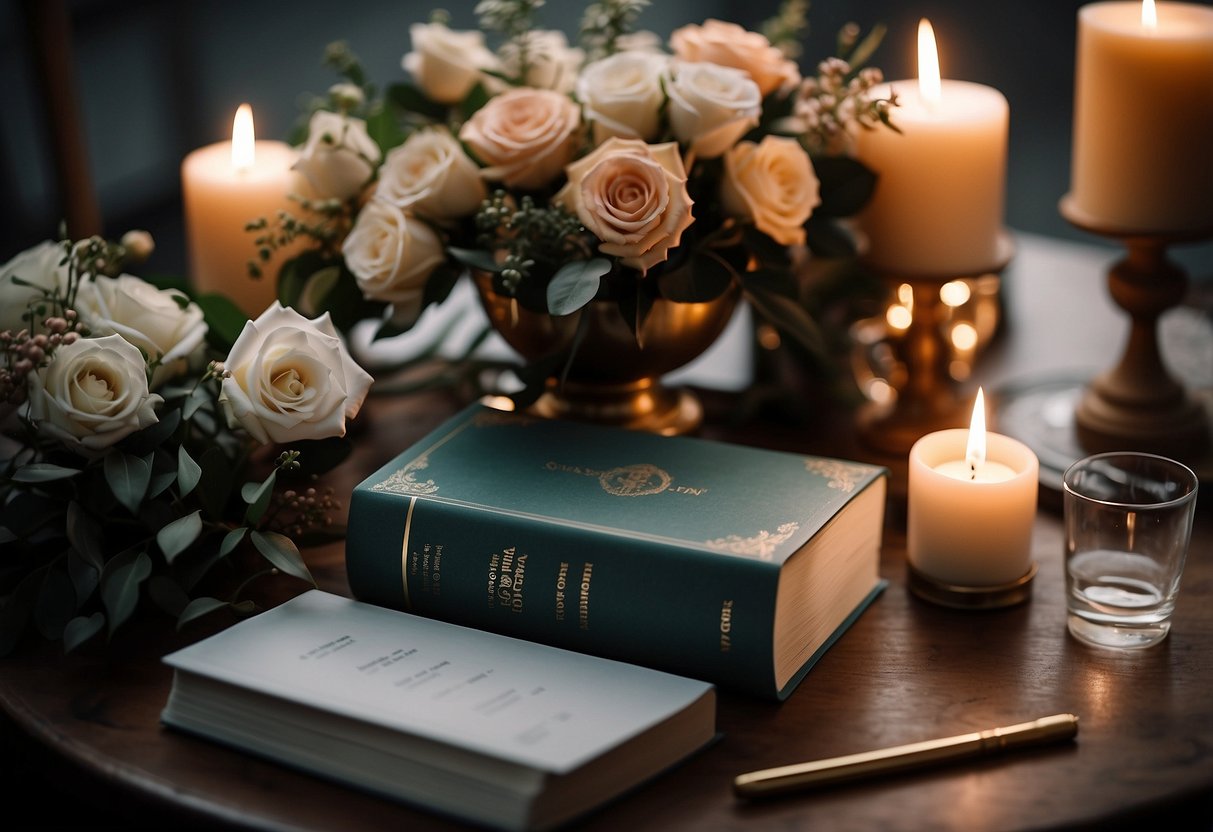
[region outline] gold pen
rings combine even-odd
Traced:
[[[1071,714],[1057,714],[1018,724],[838,757],[750,772],[737,776],[733,784],[734,792],[738,797],[753,798],[772,797],[810,788],[995,753],[1011,749],[1071,739],[1077,734],[1078,716]]]

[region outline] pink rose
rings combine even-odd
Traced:
[[[486,166],[480,174],[491,181],[501,181],[508,187],[534,190],[545,186],[557,177],[575,153],[580,117],[579,107],[566,96],[550,90],[516,88],[493,98],[463,125],[459,136]]]
[[[611,137],[589,154],[567,166],[568,182],[554,199],[577,215],[585,227],[600,240],[599,252],[620,258],[621,264],[645,271],[668,258],[670,249],[679,245],[682,234],[694,221],[691,211],[692,201],[686,189],[686,173],[676,142],[649,145],[640,140]]]
[[[790,88],[802,80],[796,63],[787,58],[760,33],[747,30],[736,24],[708,18],[702,25],[686,25],[674,31],[670,38],[670,45],[676,57],[687,62],[707,62],[744,70],[756,82],[763,96],[781,88]]]
[[[765,136],[760,143],[742,141],[725,155],[725,174],[721,187],[722,206],[732,216],[753,221],[757,228],[782,245],[799,245],[805,242],[805,225],[815,207],[820,204],[819,183],[809,156],[797,141],[787,137]]]

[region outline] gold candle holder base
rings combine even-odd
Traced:
[[[912,564],[908,564],[907,586],[912,593],[923,600],[939,605],[956,609],[976,610],[1005,608],[1026,602],[1031,596],[1032,583],[1038,571],[1037,563],[1033,562],[1025,574],[1012,582],[990,586],[965,586],[952,584],[937,580],[917,570]]]
[[[1170,374],[1162,358],[1158,335],[1158,319],[1166,311],[1179,305],[1187,294],[1187,273],[1167,257],[1166,248],[1176,243],[1197,241],[1213,237],[1213,228],[1194,229],[1187,232],[1159,232],[1110,229],[1078,210],[1068,194],[1060,203],[1061,216],[1079,229],[1121,241],[1128,253],[1108,270],[1108,289],[1113,301],[1131,317],[1128,335],[1119,363],[1090,381],[1076,407],[1074,417],[1077,440],[1087,453],[1134,449],[1191,461],[1204,453],[1210,445],[1209,419],[1202,403],[1194,397]]]
[[[960,345],[957,331],[945,331],[951,308],[941,295],[945,286],[962,282],[969,286],[993,279],[1010,263],[1015,250],[1010,235],[1005,233],[999,238],[997,262],[965,274],[935,275],[900,273],[872,265],[890,287],[894,296],[909,290],[910,296],[903,298],[900,307],[905,319],[897,338],[897,378],[882,382],[879,398],[870,390],[864,391],[870,400],[856,414],[858,434],[864,444],[877,452],[897,457],[905,455],[919,438],[936,430],[963,426],[968,423],[970,402],[961,392],[961,385],[952,366],[959,348],[964,347],[971,365],[981,338],[988,335],[969,325],[969,343]]]

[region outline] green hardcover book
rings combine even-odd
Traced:
[[[351,497],[346,555],[349,585],[356,599],[446,621],[684,675],[783,701],[822,655],[887,585],[879,574],[887,478],[885,468],[844,460],[800,455],[689,437],[672,437],[496,411],[478,403],[465,409],[356,487]]]

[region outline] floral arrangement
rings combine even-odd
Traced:
[[[255,606],[243,594],[259,576],[281,573],[314,583],[295,541],[335,532],[330,515],[339,505],[331,493],[315,488],[312,478],[340,462],[349,451],[345,431],[367,395],[372,379],[352,359],[327,314],[312,320],[276,303],[257,318],[233,329],[222,302],[209,315],[180,288],[161,286],[124,272],[150,254],[153,240],[145,232],[129,232],[119,243],[97,238],[40,243],[0,267],[0,479],[0,655],[9,652],[31,628],[73,651],[103,633],[112,638],[142,605],[162,610],[180,626],[222,608],[248,614]]]
[[[645,319],[657,298],[689,303],[709,301],[737,287],[761,317],[806,349],[820,354],[822,337],[804,302],[794,263],[805,256],[847,257],[856,249],[842,221],[859,210],[871,194],[875,177],[848,153],[855,130],[891,127],[892,100],[874,100],[869,93],[882,73],[864,65],[880,41],[881,29],[863,38],[854,24],[839,33],[839,55],[820,62],[816,76],[803,78],[793,58],[807,23],[804,0],[789,0],[760,33],[714,19],[676,29],[664,49],[658,36],[634,27],[648,0],[601,0],[588,5],[575,48],[563,33],[538,27],[536,15],[544,0],[484,0],[477,5],[480,30],[452,31],[442,13],[410,27],[411,48],[401,62],[411,79],[377,90],[346,43],[331,44],[324,60],[343,77],[308,115],[297,166],[312,192],[298,196],[301,211],[249,224],[261,256],[249,265],[256,273],[278,248],[306,235],[316,244],[284,265],[277,276],[281,301],[309,310],[328,309],[340,330],[371,318],[379,321],[376,339],[406,332],[429,305],[442,302],[468,270],[492,275],[492,291],[529,310],[552,316],[570,316],[593,301],[613,302],[643,347]],[[519,373],[524,380],[543,380],[574,360],[576,337],[559,355],[543,357],[539,373]],[[533,384],[512,394],[520,407],[539,393]]]

